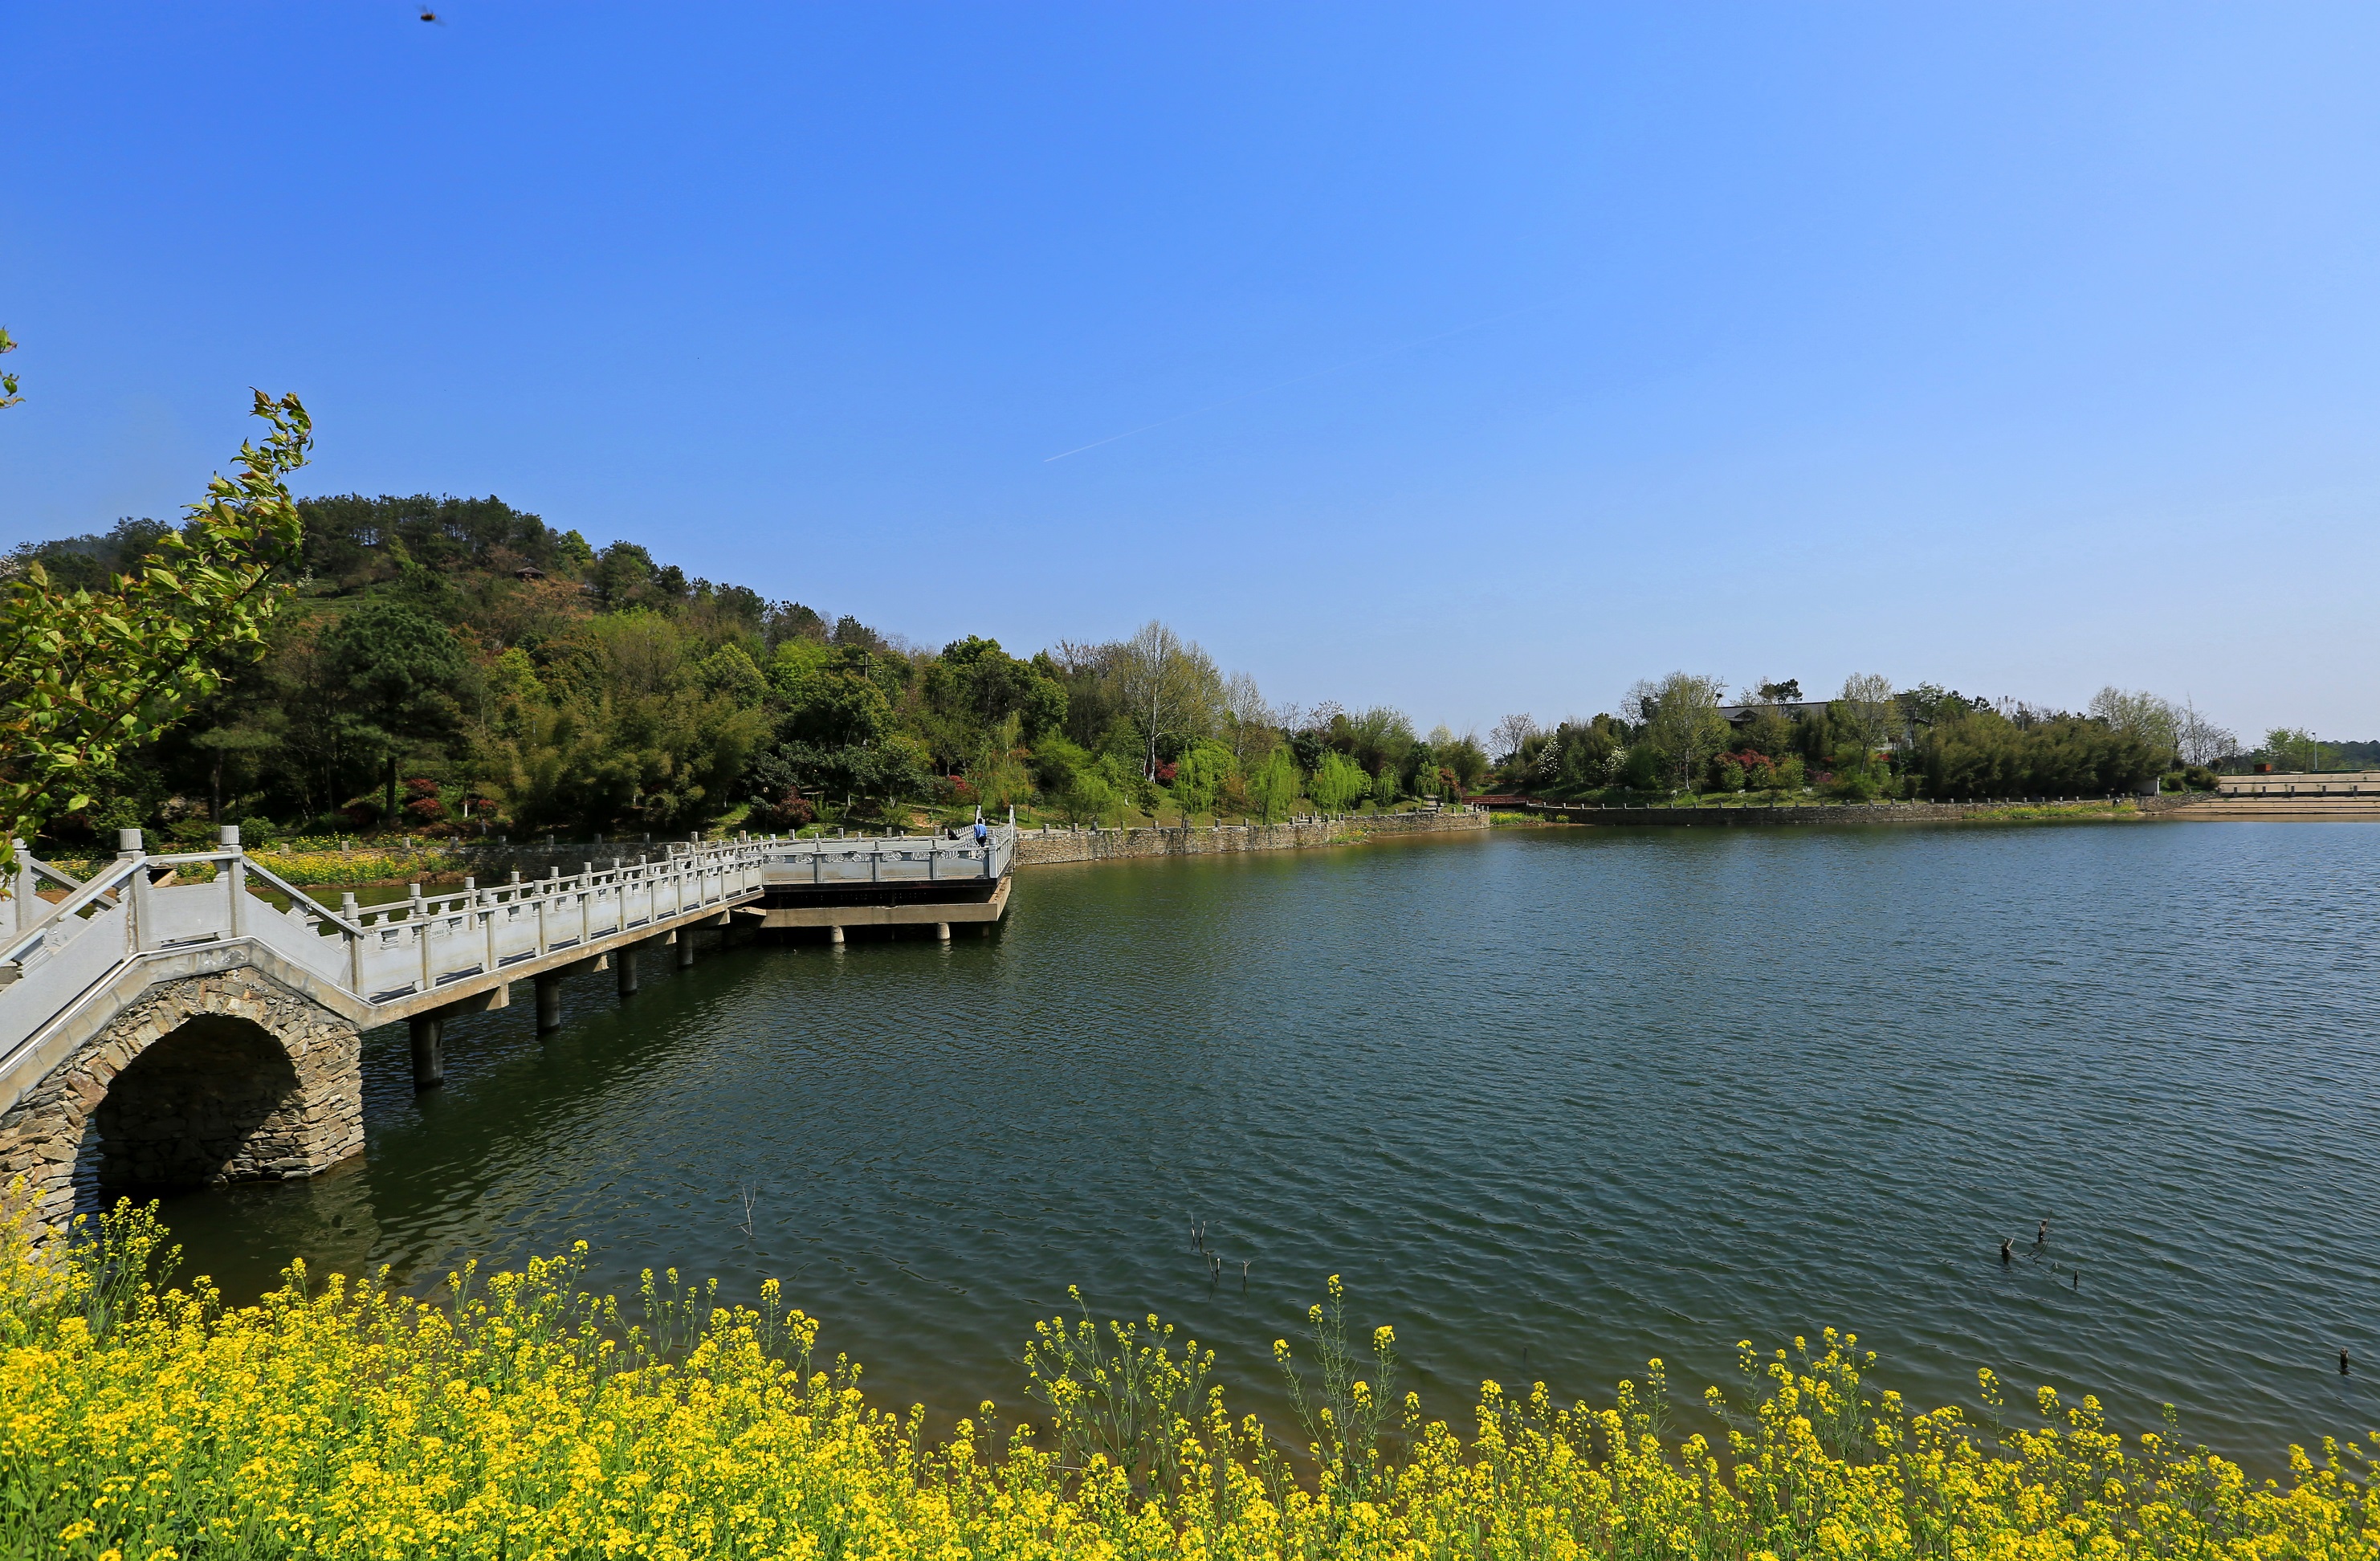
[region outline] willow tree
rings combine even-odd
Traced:
[[[0,587],[0,868],[15,869],[14,840],[32,838],[50,819],[88,807],[127,752],[152,740],[223,685],[230,664],[263,653],[265,625],[292,587],[282,568],[298,557],[302,525],[283,477],[306,463],[311,442],[310,418],[294,393],[275,401],[259,390],[251,411],[272,428],[261,444],[244,441],[231,477],[216,474],[181,528],[164,537],[136,569],[101,590],[57,588],[38,562],[28,562]],[[4,383],[13,405],[16,380]]]

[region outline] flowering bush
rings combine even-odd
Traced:
[[[788,789],[771,804],[765,806],[754,806],[747,816],[746,821],[751,828],[769,832],[793,832],[816,821],[816,812],[813,804],[795,787]]]
[[[2037,1429],[2001,1431],[1998,1382],[1984,1373],[1985,1422],[1949,1409],[1917,1416],[1864,1381],[1873,1358],[1830,1332],[1818,1351],[1742,1352],[1743,1391],[1708,1397],[1730,1428],[1724,1447],[1664,1433],[1661,1362],[1601,1411],[1483,1383],[1467,1439],[1393,1392],[1393,1334],[1376,1330],[1368,1356],[1348,1346],[1340,1288],[1309,1314],[1311,1360],[1279,1343],[1302,1424],[1295,1461],[1257,1421],[1230,1419],[1208,1354],[1159,1325],[1044,1324],[1026,1360],[1044,1422],[996,1434],[990,1403],[939,1446],[926,1444],[920,1420],[869,1408],[852,1363],[813,1361],[816,1325],[765,1284],[759,1310],[719,1305],[715,1291],[646,1276],[641,1325],[578,1287],[581,1247],[517,1273],[454,1275],[443,1306],[296,1268],[286,1288],[249,1309],[150,1283],[163,1236],[152,1214],[124,1205],[59,1268],[42,1265],[16,1235],[0,1247],[0,1546],[6,1554],[124,1561],[125,1557],[989,1556],[1728,1558],[2371,1557],[2380,1535],[2367,1454],[2325,1442],[2320,1461],[2292,1448],[2288,1483],[2251,1484],[2236,1466],[2155,1432],[2131,1442],[2107,1428],[2094,1400],[2070,1409],[2043,1389]]]

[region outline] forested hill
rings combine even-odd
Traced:
[[[1032,800],[1066,817],[1105,817],[1126,807],[1285,809],[1306,784],[1279,718],[1246,678],[1224,679],[1203,651],[1154,623],[1134,640],[1014,657],[993,640],[969,637],[931,652],[856,621],[687,575],[628,541],[596,547],[498,499],[343,496],[305,499],[302,583],[273,623],[267,657],[237,669],[225,692],[131,761],[101,805],[59,825],[68,840],[139,825],[194,838],[214,818],[257,830],[322,833],[383,827],[669,832],[733,824],[781,829],[828,812],[867,820],[921,805],[996,807]],[[1388,798],[1479,777],[1477,746],[1443,740],[1435,755],[1396,711],[1373,713],[1361,794]],[[108,533],[22,547],[11,563],[40,563],[57,584],[103,590],[140,561],[164,527],[128,520]]]
[[[627,541],[601,548],[497,500],[344,496],[305,500],[296,595],[271,622],[265,657],[230,668],[224,688],[125,764],[95,806],[51,826],[59,844],[86,847],[128,826],[197,841],[216,822],[238,822],[252,839],[386,829],[627,833],[910,821],[913,810],[1024,807],[1072,821],[1339,810],[1478,789],[1490,768],[1480,744],[1439,727],[1425,737],[1395,708],[1275,708],[1245,673],[1226,677],[1199,646],[1152,622],[1129,640],[1058,646],[1023,656],[973,635],[931,650],[859,622],[687,575]],[[2105,795],[2153,784],[2212,786],[2217,764],[2330,768],[2349,755],[2301,732],[2275,730],[2253,755],[2185,703],[2108,687],[2080,715],[1855,675],[1834,698],[1804,700],[1794,679],[1754,684],[1730,707],[1718,680],[1679,672],[1631,690],[1621,711],[1546,729],[1516,714],[1497,728],[1498,785],[1558,797],[1665,797],[1682,790],[1878,796]],[[165,533],[155,522],[126,521],[108,533],[19,547],[0,569],[40,564],[56,586],[108,591]]]

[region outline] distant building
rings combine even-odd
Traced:
[[[1789,720],[1826,711],[1830,703],[1828,699],[1778,704],[1773,706],[1763,704],[1723,705],[1718,708],[1719,715],[1732,725],[1740,729],[1750,721],[1758,710],[1773,708]]]
[[[523,565],[514,571],[516,578],[522,581],[534,581],[545,578],[545,572],[533,565]]]
[[[2380,795],[2380,769],[2343,772],[2265,773],[2218,776],[2218,791],[2225,795],[2319,796],[2331,795]]]

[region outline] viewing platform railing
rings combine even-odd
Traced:
[[[1015,852],[1016,828],[1013,822],[988,828],[986,842],[978,846],[970,829],[962,829],[956,840],[941,835],[904,835],[772,839],[757,842],[762,854],[760,879],[767,889],[845,888],[880,883],[996,882],[1009,872]]]

